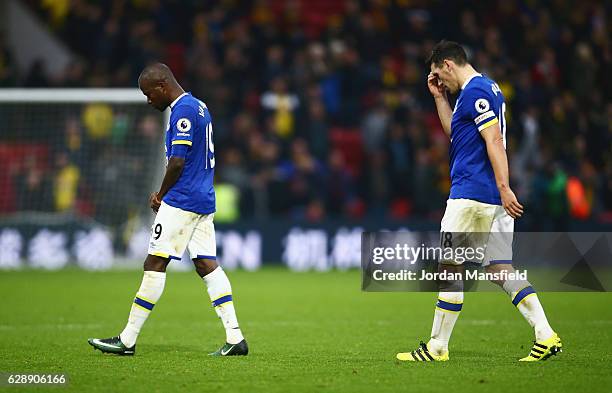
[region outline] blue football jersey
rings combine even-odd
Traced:
[[[449,199],[470,199],[490,204],[501,205],[501,201],[494,174],[487,152],[486,144],[480,133],[484,129],[499,122],[505,146],[505,135],[506,127],[504,115],[505,109],[504,98],[498,85],[490,79],[478,73],[464,85],[458,97],[453,112],[451,122],[450,168],[451,184]]]
[[[165,141],[166,157],[177,156],[186,158],[184,168],[178,180],[164,196],[163,201],[171,206],[200,214],[209,214],[215,212],[215,194],[213,183],[215,162],[212,123],[210,112],[205,104],[187,92],[171,105],[171,114]]]

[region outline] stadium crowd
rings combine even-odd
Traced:
[[[531,229],[564,228],[571,219],[612,222],[612,121],[609,12],[603,2],[515,1],[299,0],[279,1],[269,0],[204,2],[167,0],[112,0],[106,8],[96,1],[79,0],[54,2],[29,0],[29,4],[78,57],[61,75],[47,75],[44,63],[38,62],[25,74],[17,73],[7,46],[0,43],[0,86],[135,87],[139,71],[148,63],[161,60],[171,67],[184,87],[206,102],[213,114],[220,204],[233,199],[237,204],[231,218],[279,216],[316,221],[325,218],[387,217],[400,219],[411,217],[439,219],[449,190],[448,146],[426,86],[428,70],[425,60],[436,41],[445,38],[463,43],[475,68],[498,82],[507,100],[507,134],[513,187],[527,208],[526,221]]]

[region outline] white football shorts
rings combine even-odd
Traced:
[[[512,246],[514,226],[514,219],[508,215],[502,206],[489,204],[469,199],[449,199],[441,224],[441,244],[442,248],[449,247],[453,249],[452,257],[440,259],[440,263],[459,265],[465,262],[474,262],[486,266],[491,264],[512,263]],[[476,253],[468,253],[468,248],[474,249]]]
[[[191,258],[216,259],[216,241],[213,221],[214,213],[203,215],[187,211],[174,207],[162,202],[155,219],[153,226],[148,250],[148,254],[167,258],[180,260],[187,248]]]

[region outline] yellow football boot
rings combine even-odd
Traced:
[[[430,353],[429,349],[425,343],[421,341],[418,348],[412,352],[402,353],[398,353],[396,356],[397,359],[401,361],[429,362],[438,361],[448,361],[449,359],[448,351],[441,355],[437,355]]]
[[[542,341],[534,341],[534,344],[529,355],[519,360],[524,362],[541,361],[546,360],[552,356],[558,353],[562,352],[562,343],[560,338],[555,332],[549,339]]]

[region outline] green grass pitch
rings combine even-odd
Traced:
[[[359,271],[319,273],[291,273],[278,267],[254,272],[230,272],[239,319],[252,353],[246,358],[211,358],[206,355],[224,343],[224,333],[210,305],[204,285],[192,272],[169,272],[165,292],[143,329],[135,357],[117,357],[94,351],[86,342],[86,338],[116,335],[123,327],[142,273],[136,271],[86,272],[75,270],[52,272],[30,271],[0,273],[0,372],[68,373],[69,385],[56,391],[101,391],[159,392],[176,391],[237,392],[504,392],[609,392],[612,387],[612,293],[541,293],[540,297],[553,326],[563,338],[564,353],[546,362],[527,364],[516,362],[528,353],[532,339],[532,331],[502,292],[468,293],[451,344],[450,361],[443,364],[409,364],[395,362],[395,352],[415,349],[419,339],[428,339],[435,300],[433,293],[362,293]],[[13,391],[48,391],[49,387],[4,388]]]

